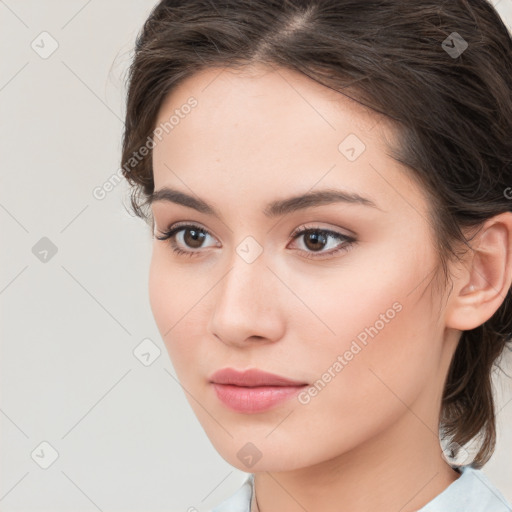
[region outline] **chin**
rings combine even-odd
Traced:
[[[223,459],[229,464],[246,473],[265,472],[282,472],[294,470],[313,465],[321,461],[324,458],[319,453],[317,457],[317,461],[302,450],[297,448],[297,444],[288,437],[290,443],[284,447],[282,442],[275,443],[268,440],[264,440],[258,441],[258,436],[242,438],[238,436],[228,441],[224,440],[220,443],[211,441],[213,446]]]

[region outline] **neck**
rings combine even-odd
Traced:
[[[395,424],[360,446],[339,456],[309,467],[283,472],[267,472],[255,473],[254,485],[259,512],[300,512],[318,510],[325,512],[373,512],[377,510],[393,510],[401,512],[416,512],[442,492],[460,476],[443,458],[437,432],[409,410]]]

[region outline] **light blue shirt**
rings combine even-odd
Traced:
[[[493,485],[482,471],[468,465],[454,468],[461,471],[461,476],[417,512],[512,512],[512,507],[497,488]],[[257,512],[253,497],[254,483],[254,474],[250,474],[239,489],[230,497],[209,512]]]

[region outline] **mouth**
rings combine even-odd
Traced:
[[[273,374],[256,369],[252,369],[244,371],[238,371],[231,368],[226,368],[214,373],[209,379],[218,399],[227,407],[239,413],[254,413],[266,411],[291,398],[300,392],[308,383],[287,378],[279,375]]]
[[[240,386],[247,387],[276,386],[301,386],[309,384],[303,381],[294,380],[278,375],[267,372],[257,369],[251,369],[243,371],[239,371],[231,368],[224,368],[212,374],[209,380],[214,383],[219,384]]]

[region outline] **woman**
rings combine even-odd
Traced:
[[[151,309],[187,399],[215,448],[228,463],[250,474],[242,487],[214,510],[268,511],[510,511],[512,507],[480,470],[494,452],[497,424],[490,377],[512,335],[512,39],[493,7],[485,1],[225,0],[161,1],[151,13],[138,38],[129,78],[122,169],[133,188],[132,210],[151,224],[154,240],[149,279]],[[472,454],[468,442],[479,440]]]

